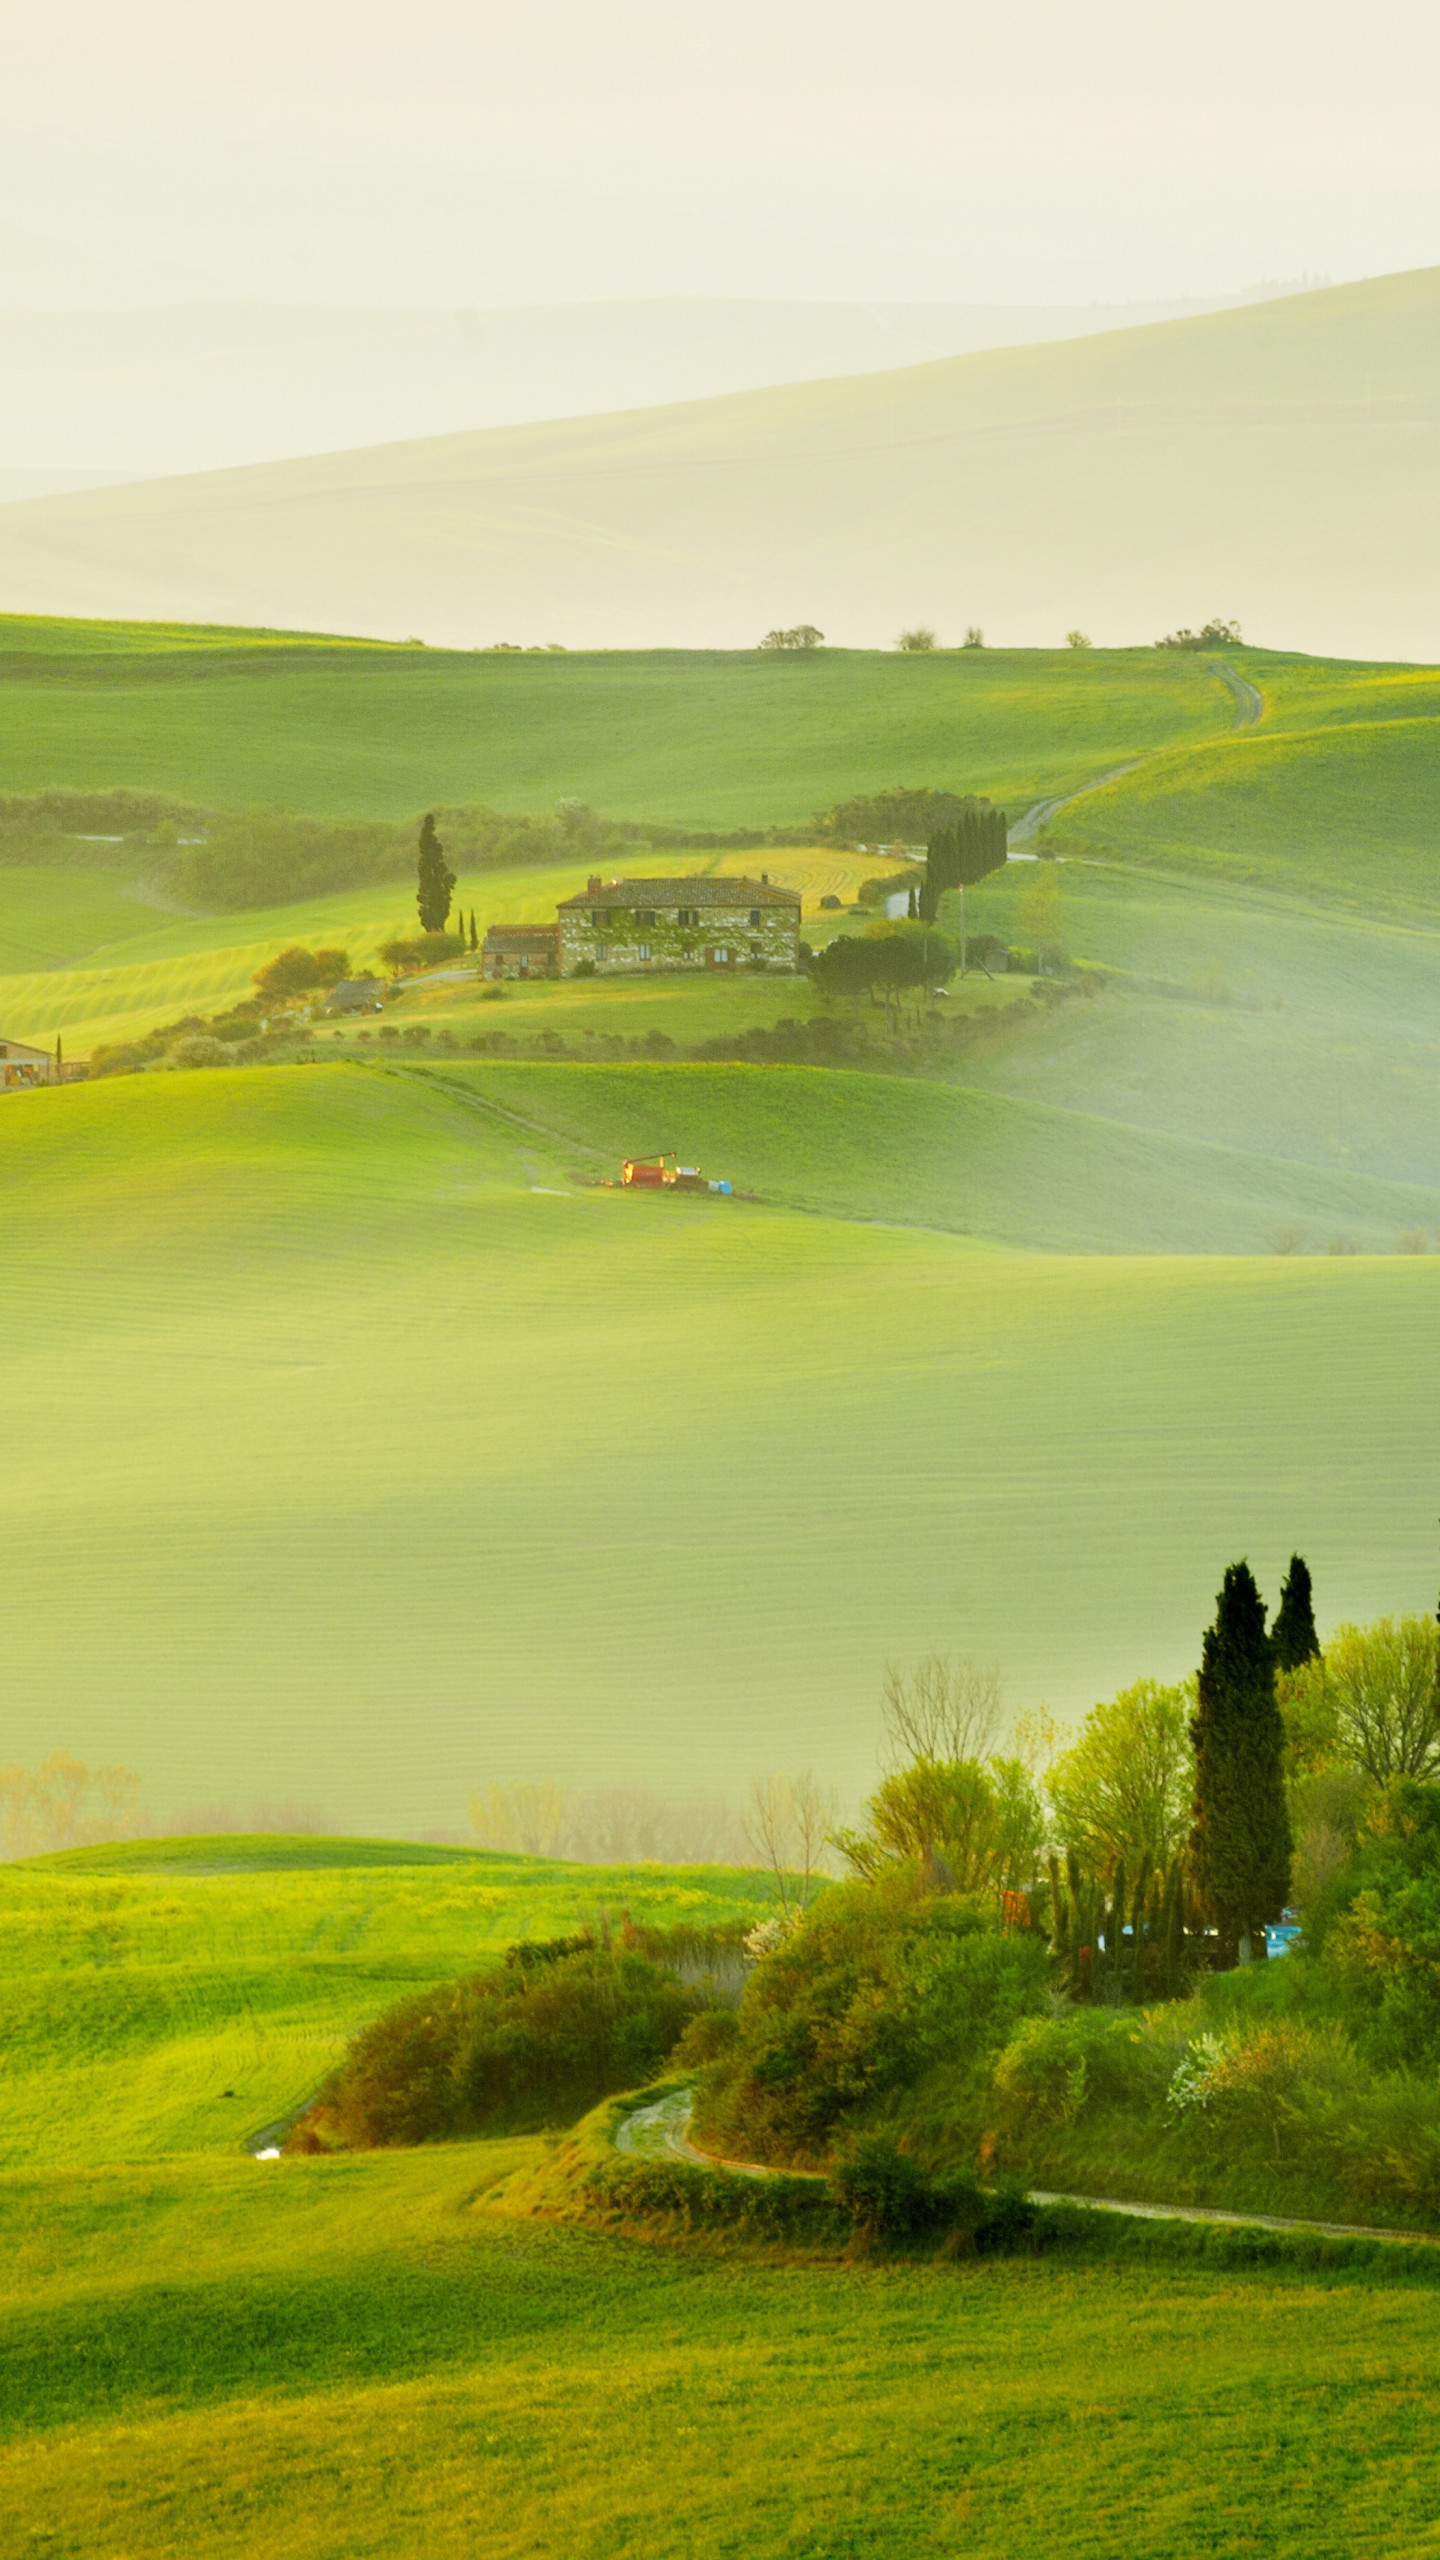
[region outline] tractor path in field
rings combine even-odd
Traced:
[[[1121,2199],[1030,2188],[1029,2194],[1037,2205],[1063,2205],[1146,2220],[1174,2221],[1336,2238],[1354,2238],[1440,2247],[1440,2235],[1256,2212]],[[734,2161],[706,2154],[690,2141],[688,2128],[693,2106],[693,2090],[682,2089],[627,2115],[616,2130],[615,2149],[637,2158],[675,2157],[701,2167],[759,2178],[780,2174],[819,2178],[823,2172],[777,2171],[759,2164]]]
[[[1158,748],[1110,769],[1068,793],[1037,802],[1025,811],[1007,838],[1011,848],[1029,844],[1059,812],[1080,799],[1133,772],[1166,749]],[[1227,662],[1215,661],[1212,669],[1233,697],[1236,708],[1232,726],[1236,731],[1256,725],[1263,717],[1265,706],[1261,691]]]

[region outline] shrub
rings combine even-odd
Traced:
[[[675,2049],[674,2061],[677,2068],[698,2068],[709,2064],[730,2051],[738,2039],[739,2025],[737,2014],[733,2009],[713,2008],[701,2012],[688,2023]]]
[[[931,2181],[920,2163],[889,2134],[878,2132],[857,2137],[850,2155],[833,2169],[828,2185],[833,2199],[860,2230],[876,2236],[910,2235],[932,2224],[936,2218],[936,2194]]]
[[[463,933],[438,931],[417,936],[395,938],[380,946],[379,957],[394,974],[401,975],[443,966],[450,961],[466,955],[469,946]]]
[[[868,2118],[939,2065],[953,2087],[975,2074],[988,2081],[989,2058],[1044,1999],[1046,1952],[1037,1936],[1000,1934],[992,1904],[929,1891],[903,1870],[877,1883],[845,1885],[825,1894],[794,1933],[752,1971],[745,1987],[736,2042],[702,2086],[701,2108],[705,2121],[761,2158],[823,2156],[839,2131],[864,2129]]]
[[[703,1998],[642,1955],[603,1949],[583,1937],[512,1949],[502,1968],[422,1994],[391,2009],[358,2036],[290,2137],[296,2149],[385,2147],[486,2133],[531,2131],[571,2121],[606,2095],[642,2085],[662,2067]]]
[[[262,997],[280,999],[334,986],[349,974],[350,963],[347,952],[332,948],[309,950],[301,946],[292,946],[267,962],[255,974],[255,984]]]
[[[1070,2124],[1091,2104],[1131,2106],[1160,2096],[1165,2079],[1136,2023],[1086,2008],[1065,2011],[1059,2018],[1033,2018],[1024,2022],[998,2058],[994,2078],[996,2121],[1001,2133],[1022,2138],[1028,2127]]]
[[[234,1061],[234,1051],[222,1040],[204,1033],[194,1033],[186,1036],[174,1043],[167,1053],[167,1064],[180,1070],[232,1065]]]

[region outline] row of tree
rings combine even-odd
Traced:
[[[1057,1754],[1044,1718],[1018,1728],[1008,1753],[1000,1751],[997,1676],[935,1659],[887,1682],[883,1712],[892,1768],[868,1805],[864,1827],[836,1836],[852,1871],[874,1877],[896,1862],[916,1862],[946,1889],[1014,1896],[1030,1907],[1037,1879],[1049,1931],[1077,1986],[1094,1989],[1102,1959],[1111,1988],[1148,1979],[1151,1989],[1177,1988],[1187,1932],[1210,1928],[1228,1960],[1254,1953],[1262,1927],[1280,1916],[1292,1894],[1297,1823],[1306,1896],[1323,1888],[1325,1864],[1314,1846],[1315,1823],[1356,1823],[1392,1781],[1440,1777],[1440,1655],[1435,1621],[1422,1617],[1340,1629],[1323,1651],[1317,1639],[1309,1571],[1293,1557],[1273,1626],[1247,1563],[1227,1569],[1195,1679],[1170,1686],[1143,1681],[1092,1712],[1075,1742]]]

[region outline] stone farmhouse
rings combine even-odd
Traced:
[[[719,877],[602,879],[592,874],[585,891],[561,903],[552,925],[494,925],[485,934],[480,963],[487,981],[694,970],[792,972],[797,968],[801,905],[799,893],[759,880]]]
[[[585,891],[561,903],[557,910],[560,976],[694,970],[792,972],[797,968],[801,907],[799,892],[771,885],[767,877],[630,878],[604,882],[593,874]]]

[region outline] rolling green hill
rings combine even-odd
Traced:
[[[833,650],[799,661],[758,652],[655,651],[501,655],[291,638],[284,634],[22,619],[0,620],[0,789],[145,787],[225,809],[278,804],[293,811],[402,818],[439,801],[538,811],[577,795],[608,814],[722,828],[796,823],[850,795],[904,781],[983,791],[1016,809],[1154,747],[1228,731],[1235,705],[1211,668],[1190,657],[1139,650],[1108,653],[975,651],[924,657]]]
[[[1158,752],[1128,775],[1084,795],[1060,811],[1045,833],[1048,843],[1080,857],[1149,864],[1268,885],[1359,913],[1440,913],[1440,717],[1404,717],[1387,706],[1378,718],[1330,719],[1313,729],[1254,730],[1202,747]]]
[[[749,1916],[759,1879],[713,1870],[580,1870],[399,1841],[220,1837],[127,1844],[0,1869],[0,2033],[0,2542],[7,2551],[81,2560],[99,2549],[159,2560],[182,2550],[268,2560],[280,2529],[295,2558],[509,2560],[544,2548],[597,2560],[648,2550],[730,2560],[739,2516],[746,2560],[960,2548],[982,2560],[1108,2560],[1118,2531],[1143,2560],[1263,2543],[1276,2441],[1287,2448],[1285,2524],[1321,2556],[1399,2552],[1423,2492],[1435,2288],[1419,2251],[1358,2271],[1287,2259],[1262,2235],[1223,2232],[1209,2262],[1130,2237],[1126,2261],[1083,2243],[1037,2261],[869,2262],[670,2242],[534,2218],[524,2201],[548,2155],[545,2141],[466,2142],[326,2158],[252,2159],[242,2146],[312,2087],[346,2030],[404,1992],[491,1960],[506,1941],[574,1926],[606,1903],[664,1923]]]
[[[0,2529],[7,2550],[68,2560],[121,2548],[130,2560],[270,2560],[280,2539],[292,2560],[629,2559],[649,2551],[683,2560],[912,2559],[917,2551],[998,2560],[1190,2560],[1197,2549],[1393,2559],[1425,2538],[1435,2297],[1431,2286],[1253,2265],[810,2264],[731,2256],[511,2218],[495,2190],[538,2147],[512,2142],[273,2164],[192,2160],[125,2171],[0,2177],[0,2347],[6,2374]]]
[[[414,1989],[481,1969],[516,1939],[560,1935],[627,1908],[638,1924],[707,1926],[768,1908],[768,1879],[721,1869],[599,1868],[410,1842],[225,1835],[72,1852],[4,1867],[0,1892],[0,2032],[8,2062],[0,2089],[0,2168],[79,2166],[236,2150],[309,2095],[357,2027]]]
[[[629,1091],[604,1071],[477,1068],[447,1080],[318,1066],[134,1080],[23,1097],[4,1106],[9,1313],[0,1346],[0,1421],[16,1485],[0,1586],[11,1756],[27,1761],[58,1744],[138,1769],[154,1808],[223,1795],[302,1796],[358,1827],[451,1825],[480,1780],[556,1773],[741,1790],[756,1767],[817,1761],[850,1790],[869,1781],[881,1668],[939,1643],[1003,1662],[1013,1705],[1043,1697],[1066,1716],[1139,1673],[1187,1667],[1225,1558],[1247,1550],[1268,1586],[1296,1543],[1310,1557],[1326,1617],[1412,1605],[1429,1584],[1426,1484],[1439,1417],[1429,1355],[1440,1266],[1428,1258],[1186,1258],[1017,1253],[897,1221],[985,1216],[990,1185],[1016,1215],[1081,1223],[1087,1194],[1144,1215],[1142,1186],[1108,1132],[1059,1113],[1013,1112],[1022,1139],[997,1147],[995,1104],[844,1075],[635,1070]],[[569,1183],[625,1132],[624,1143],[699,1139],[826,1210],[630,1198]]]
[[[813,620],[835,641],[876,645],[920,617],[954,637],[972,619],[1006,642],[1056,641],[1077,622],[1104,643],[1130,642],[1219,610],[1270,642],[1393,657],[1437,650],[1433,430],[1440,391],[1439,270],[1426,270],[1060,345],[1012,348],[909,368],[610,416],[488,431],[27,502],[0,510],[0,590],[15,609],[346,629],[472,646],[504,640],[575,647],[751,645],[771,624]]]

